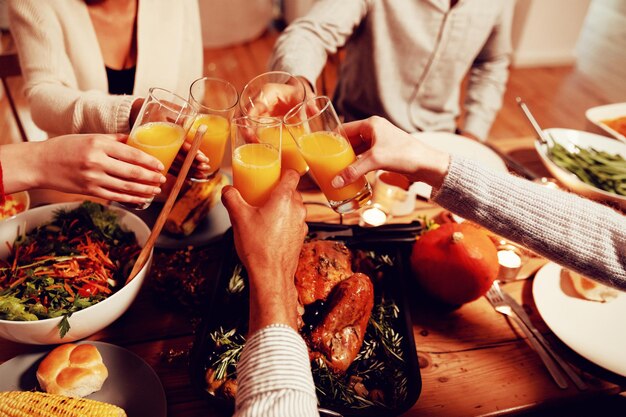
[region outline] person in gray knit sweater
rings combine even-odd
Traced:
[[[626,291],[626,217],[611,208],[564,191],[550,189],[509,174],[491,171],[470,160],[456,157],[427,146],[417,138],[396,127],[385,119],[376,117],[344,124],[346,133],[356,151],[362,156],[333,179],[333,186],[340,187],[352,182],[366,173],[378,169],[389,170],[404,174],[412,181],[424,181],[434,187],[432,198],[437,204],[510,240],[518,243],[561,265],[602,283]]]
[[[501,103],[505,88],[512,49],[511,42],[512,17],[515,4],[512,0],[320,0],[314,3],[309,13],[290,24],[277,40],[270,62],[270,69],[289,72],[308,81],[305,85],[314,85],[323,70],[328,55],[343,47],[346,53],[341,63],[333,105],[349,122],[379,114],[406,131],[457,131],[468,137],[485,139]],[[465,116],[462,125],[457,125],[461,86],[466,75],[468,79],[464,101]]]

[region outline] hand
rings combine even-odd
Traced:
[[[381,169],[404,174],[412,181],[423,181],[437,188],[441,185],[448,169],[449,161],[449,154],[429,147],[416,138],[396,127],[388,121],[380,117],[375,116],[364,120],[344,124],[345,131],[356,153],[361,155],[356,161],[342,171],[333,180],[332,185],[337,188],[350,184],[370,171]],[[429,134],[424,132],[424,136]]]
[[[188,178],[201,179],[207,179],[212,171],[213,170],[210,164],[209,158],[205,154],[200,151],[198,151],[187,175]],[[185,140],[180,151],[173,162],[168,173],[174,176],[177,176],[191,147],[191,142]]]
[[[54,189],[65,192],[85,194],[113,201],[141,204],[161,191],[159,185],[165,182],[165,178],[159,171],[163,169],[162,163],[157,159],[125,144],[127,137],[123,135],[65,135],[34,144],[29,155],[24,157],[31,160],[30,170],[35,176],[35,186]]]
[[[248,273],[250,284],[250,319],[249,330],[250,334],[270,324],[277,323],[287,324],[296,329],[297,323],[297,293],[294,282],[294,276],[299,258],[300,252],[307,229],[305,221],[306,214],[301,195],[295,190],[300,176],[294,171],[288,170],[272,193],[270,198],[263,207],[254,207],[247,204],[235,188],[228,186],[223,191],[222,200],[229,214],[233,227],[236,250]]]
[[[263,86],[260,92],[247,103],[244,104],[248,114],[253,117],[266,116],[281,118],[291,109],[302,102],[301,89],[292,85],[275,83],[270,83]],[[305,93],[309,94],[307,90],[308,82],[305,85]]]

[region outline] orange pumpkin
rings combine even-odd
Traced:
[[[447,223],[422,235],[414,244],[411,256],[411,266],[416,278],[423,288],[432,296],[448,304],[459,305],[476,299],[485,294],[498,274],[499,266],[496,247],[484,231],[474,225],[467,223]]]

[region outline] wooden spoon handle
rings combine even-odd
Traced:
[[[145,245],[142,249],[126,282],[126,285],[133,280],[138,273],[145,265],[155,244],[156,240],[160,233],[173,206],[195,157],[199,148],[203,136],[207,129],[206,125],[201,125],[195,134],[194,139],[179,172],[175,183],[153,227]]]

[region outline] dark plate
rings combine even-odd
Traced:
[[[368,325],[367,336],[359,354],[364,358],[355,360],[347,372],[346,381],[350,375],[368,375],[363,381],[369,389],[378,389],[385,392],[385,407],[375,403],[364,407],[364,403],[357,400],[351,405],[343,398],[333,399],[328,393],[328,383],[323,381],[325,372],[313,370],[320,407],[340,413],[344,416],[395,416],[407,411],[418,399],[421,389],[421,377],[417,359],[411,319],[406,300],[405,279],[411,244],[389,242],[384,237],[377,243],[371,237],[365,242],[359,242],[355,239],[347,239],[346,244],[353,251],[373,252],[376,256],[375,264],[380,266],[379,276],[373,279],[375,291],[375,300],[372,318],[381,306],[393,303],[397,308],[397,315],[388,319],[389,326],[400,338],[395,348],[403,360],[394,359],[389,351],[382,347],[380,333],[375,331],[371,320]],[[206,391],[207,384],[205,378],[206,370],[212,367],[216,356],[215,352],[220,350],[210,336],[220,329],[227,332],[233,328],[242,338],[247,334],[248,306],[247,282],[243,271],[244,290],[237,292],[228,289],[235,268],[241,267],[235,251],[230,230],[225,236],[224,246],[232,248],[230,256],[225,256],[209,307],[198,328],[192,351],[190,366],[192,384],[213,404],[232,414],[234,403]],[[374,355],[365,355],[368,341],[375,340],[378,344]],[[310,229],[311,233],[322,230],[337,230],[332,226],[325,229],[323,224],[311,224]],[[383,374],[377,374],[372,370],[382,363],[385,370]],[[383,255],[393,259],[393,266],[381,261]]]

